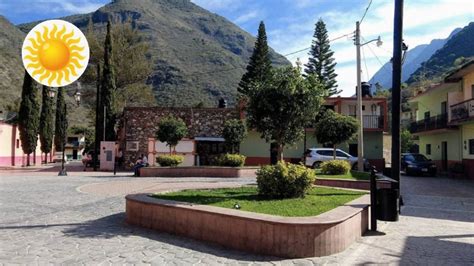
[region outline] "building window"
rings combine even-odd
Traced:
[[[365,111],[365,105],[362,105],[362,110]]]
[[[469,142],[469,154],[472,155],[474,154],[474,139],[470,139]]]
[[[426,155],[431,155],[431,144],[426,144]]]

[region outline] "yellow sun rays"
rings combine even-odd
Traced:
[[[58,87],[67,85],[77,80],[84,71],[87,65],[89,57],[89,48],[84,35],[73,25],[67,22],[58,20],[50,20],[42,23],[36,26],[26,37],[23,47],[23,60],[25,67],[32,77],[40,83],[44,85]]]

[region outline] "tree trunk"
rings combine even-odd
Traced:
[[[27,166],[30,166],[30,154],[27,154]]]
[[[333,145],[333,159],[336,160],[336,145]]]
[[[172,154],[172,147],[173,146],[169,145],[170,153],[171,156]]]
[[[278,144],[278,151],[277,155],[278,161],[282,161],[284,160],[283,153],[283,147],[285,147],[281,144]]]

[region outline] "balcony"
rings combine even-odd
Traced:
[[[418,133],[428,131],[451,128],[448,124],[448,119],[447,114],[441,114],[441,115],[430,117],[423,120],[418,121],[411,123],[410,128],[411,133]]]
[[[381,115],[363,115],[363,121],[364,129],[378,129],[383,130],[384,128],[384,117]],[[357,119],[357,116],[353,115],[350,115],[353,117]]]
[[[84,147],[85,143],[84,141],[74,141],[76,140],[72,141],[68,140],[68,142],[67,142],[65,147],[70,148],[80,148]]]
[[[456,123],[465,121],[474,118],[474,98],[467,100],[450,106],[451,118],[450,122],[452,123]]]

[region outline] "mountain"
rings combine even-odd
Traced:
[[[235,103],[237,96],[237,87],[253,50],[255,38],[231,22],[198,6],[187,0],[115,0],[92,13],[61,18],[71,22],[85,31],[91,18],[96,32],[103,34],[108,17],[122,21],[131,20],[132,24],[139,30],[150,45],[150,56],[153,63],[153,72],[148,81],[152,86],[159,105],[164,106],[193,106],[200,103],[210,107],[217,106],[218,99],[222,97],[226,98],[231,106]],[[291,64],[284,57],[271,50],[270,55],[273,63],[278,66]],[[34,26],[37,22],[19,25],[19,28],[26,32]]]
[[[21,93],[24,71],[23,65],[21,59],[21,47],[25,34],[13,25],[4,17],[0,15],[0,111],[4,111],[8,105],[14,105]]]
[[[470,24],[462,29],[448,40],[441,49],[438,50],[414,72],[406,82],[411,83],[418,81],[421,77],[428,80],[439,78],[456,67],[464,62],[467,58],[474,57],[474,22],[471,22]]]
[[[407,81],[414,72],[439,49],[443,47],[446,42],[459,32],[462,30],[458,28],[453,31],[446,39],[436,39],[432,40],[429,44],[425,44],[419,45],[407,51],[406,58],[402,70],[402,82]],[[392,66],[390,62],[387,62],[376,72],[370,80],[369,83],[374,84],[378,82],[383,88],[391,88],[392,84]]]

